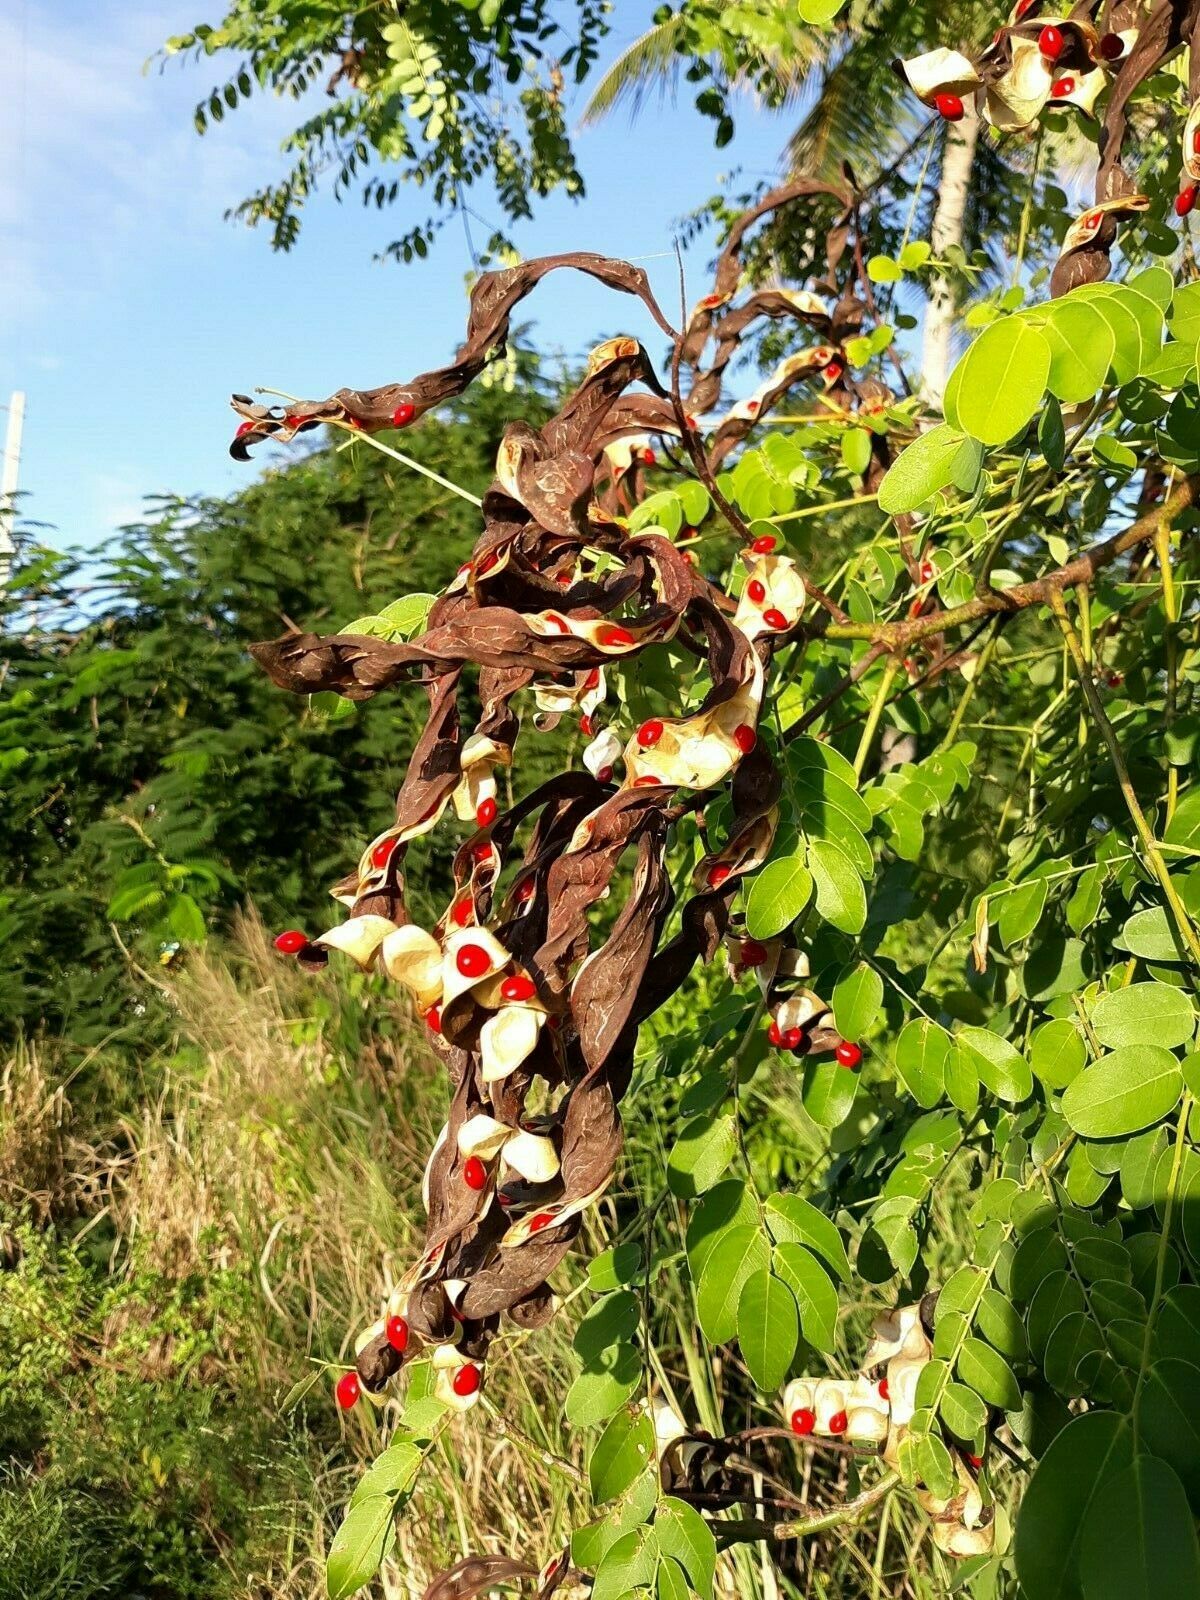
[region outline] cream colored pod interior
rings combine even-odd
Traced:
[[[443,974],[442,951],[437,939],[413,923],[390,930],[382,941],[380,952],[384,968],[389,977],[411,991],[419,1009],[427,1011],[439,1002],[442,996]]]
[[[452,795],[455,812],[459,820],[472,823],[476,821],[478,809],[483,800],[496,798],[495,766],[511,764],[510,752],[485,735],[474,733],[464,742],[460,755],[461,778]]]
[[[742,558],[747,567],[747,579],[742,591],[733,620],[735,626],[750,640],[782,630],[765,620],[765,612],[778,611],[789,628],[798,621],[803,612],[806,600],[805,585],[791,558],[774,554],[761,554],[745,551]],[[763,592],[759,598],[759,584]]]
[[[376,915],[362,915],[351,918],[320,935],[312,943],[347,954],[364,970],[369,967],[387,935],[396,927],[390,919]]]
[[[1050,97],[1052,87],[1059,74],[1057,66],[1043,55],[1036,39],[1011,34],[1012,61],[1007,73],[987,85],[984,104],[984,114],[987,121],[999,131],[1014,132],[1029,127],[1038,117]]]
[[[471,1366],[479,1368],[482,1377],[483,1364],[463,1356],[455,1344],[447,1343],[433,1346],[431,1352],[431,1360],[435,1375],[434,1384],[434,1394],[439,1401],[456,1411],[464,1412],[472,1408],[478,1401],[482,1392],[482,1385],[471,1394],[461,1395],[454,1390],[454,1379],[464,1367]]]
[[[482,1078],[485,1083],[497,1082],[509,1076],[530,1056],[536,1047],[540,1033],[547,1020],[545,1012],[520,1004],[504,1005],[484,1023],[480,1035]]]
[[[899,70],[914,92],[925,104],[932,106],[939,94],[952,93],[964,97],[972,94],[982,86],[982,80],[973,63],[959,51],[942,47],[896,63]]]

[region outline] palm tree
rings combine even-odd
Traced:
[[[861,179],[886,172],[910,150],[931,118],[893,70],[892,61],[939,44],[974,44],[994,23],[994,8],[975,0],[857,0],[836,29],[822,30],[799,22],[793,0],[764,0],[764,21],[773,21],[751,41],[742,35],[708,58],[707,69],[731,89],[750,91],[772,106],[796,105],[801,118],[785,150],[790,170],[827,178],[836,178],[847,160]],[[939,257],[952,245],[972,246],[985,236],[1005,166],[994,140],[980,140],[981,122],[971,109],[960,123],[936,123],[929,136],[938,141],[926,175],[936,182],[937,198],[928,221],[930,242]],[[606,71],[583,114],[584,123],[597,121],[625,103],[635,117],[649,91],[667,92],[677,81],[697,38],[686,4],[635,40]],[[921,387],[930,401],[940,402],[950,364],[954,295],[950,284],[939,278],[929,296],[924,319]]]

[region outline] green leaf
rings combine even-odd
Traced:
[[[831,994],[831,1003],[836,1027],[844,1039],[859,1041],[865,1037],[877,1017],[883,1001],[883,980],[875,970],[863,961],[840,976]]]
[[[813,888],[813,878],[805,863],[804,853],[801,847],[793,854],[768,862],[751,884],[746,904],[746,928],[749,935],[756,939],[772,938],[789,926],[808,904]]]
[[[1021,433],[1035,413],[1047,386],[1051,365],[1051,346],[1036,327],[1016,318],[1007,318],[990,325],[968,349],[958,365],[956,425],[985,445],[1002,445]]]
[[[799,1335],[799,1322],[796,1301],[788,1286],[765,1269],[749,1274],[743,1286],[739,1300],[737,1319],[738,1341],[750,1375],[760,1389],[768,1391],[778,1388],[786,1377],[796,1352]]]
[[[342,1600],[355,1593],[374,1577],[395,1538],[395,1502],[390,1495],[381,1494],[372,1496],[350,1506],[331,1543],[326,1565],[326,1579],[330,1600]]]
[[[429,613],[437,599],[437,595],[426,593],[413,593],[403,596],[386,607],[379,613],[379,617],[386,625],[391,636],[408,639],[425,630]]]
[[[1167,844],[1184,849],[1200,849],[1200,787],[1194,787],[1181,800],[1164,832],[1163,838]]]
[[[1069,1019],[1061,1018],[1046,1022],[1035,1030],[1030,1041],[1030,1058],[1033,1071],[1039,1080],[1052,1089],[1064,1089],[1083,1071],[1087,1056],[1086,1046],[1080,1032]]]
[[[641,1246],[632,1242],[615,1246],[600,1253],[587,1266],[588,1287],[598,1292],[609,1291],[635,1282],[641,1270],[643,1256]]]
[[[728,1229],[720,1237],[708,1256],[696,1292],[697,1317],[705,1337],[714,1344],[725,1343],[734,1337],[737,1327],[737,1310],[742,1286],[751,1272],[767,1269],[771,1258],[770,1246],[759,1227],[740,1225]]]
[[[776,1269],[794,1296],[799,1309],[801,1330],[806,1341],[816,1349],[830,1353],[834,1351],[838,1305],[837,1293],[824,1267],[804,1246],[797,1243],[782,1243],[775,1246],[774,1261]]]
[[[568,1420],[573,1426],[590,1426],[604,1421],[629,1399],[640,1383],[642,1375],[642,1361],[639,1351],[631,1344],[619,1344],[612,1347],[604,1370],[586,1370],[578,1375],[567,1392],[564,1409]]]
[[[582,1569],[590,1570],[598,1567],[606,1554],[621,1537],[648,1519],[655,1506],[660,1491],[657,1465],[633,1485],[626,1495],[601,1518],[575,1530],[571,1538],[571,1559]]]
[[[966,1442],[973,1441],[986,1426],[988,1413],[985,1403],[973,1390],[959,1383],[950,1382],[945,1386],[938,1412],[946,1426],[957,1438]]]
[[[983,1028],[967,1026],[955,1036],[957,1044],[970,1052],[983,1086],[999,1099],[1011,1104],[1019,1103],[1032,1093],[1033,1079],[1029,1064],[1009,1041]]]
[[[414,1443],[401,1439],[389,1446],[371,1464],[355,1486],[350,1503],[352,1507],[377,1495],[387,1495],[396,1499],[411,1493],[424,1458],[424,1452]]]
[[[633,1484],[654,1458],[655,1446],[654,1424],[648,1412],[623,1407],[612,1417],[592,1451],[588,1467],[589,1479],[593,1500],[598,1504],[618,1498]]]
[[[941,490],[957,482],[971,462],[978,471],[981,454],[979,445],[960,430],[943,423],[922,434],[902,450],[881,481],[878,498],[880,509],[890,516],[916,511]]]
[[[1151,1041],[1157,1046],[1172,1048],[1188,1042],[1195,1034],[1196,1012],[1187,994],[1166,984],[1155,982],[1140,982],[1100,997],[1093,1010],[1090,1021],[1093,1030],[1102,1044],[1114,1048]]]
[[[800,1243],[812,1250],[831,1266],[844,1283],[851,1280],[850,1262],[841,1235],[833,1221],[807,1200],[795,1194],[773,1194],[766,1200],[766,1224],[777,1243]]]
[[[1066,439],[1061,406],[1051,393],[1047,398],[1038,426],[1038,444],[1048,465],[1056,471],[1061,471],[1065,464],[1065,453]],[[1051,387],[1053,390],[1053,361],[1051,375]]]
[[[867,261],[867,272],[871,281],[878,283],[891,283],[899,281],[903,276],[902,268],[894,258],[883,254],[876,254]],[[806,4],[812,0],[805,0]]]
[[[872,434],[865,429],[851,428],[842,433],[841,452],[843,464],[848,473],[861,477],[867,470],[872,458]]]
[[[1184,1086],[1179,1063],[1169,1051],[1154,1044],[1124,1046],[1092,1065],[1069,1085],[1063,1096],[1062,1111],[1072,1130],[1087,1137],[1102,1138],[1134,1133],[1159,1121],[1177,1104]]]
[[[1021,1405],[1021,1391],[1014,1374],[1005,1359],[996,1351],[979,1339],[971,1337],[964,1342],[958,1358],[957,1371],[960,1380],[980,1395],[985,1402],[1005,1410],[1019,1410]]]
[[[679,484],[675,491],[683,510],[684,517],[688,525],[694,527],[699,526],[705,519],[711,507],[711,497],[707,488],[696,480],[685,480]]]
[[[937,1024],[926,1018],[917,1018],[906,1024],[897,1041],[895,1056],[896,1068],[906,1088],[919,1105],[926,1108],[936,1105],[944,1094],[946,1061],[950,1046],[950,1036]]]
[[[1169,1358],[1154,1361],[1138,1394],[1138,1422],[1141,1439],[1150,1451],[1170,1464],[1181,1480],[1194,1510],[1200,1508],[1200,1369],[1188,1362]]]
[[[690,1589],[685,1575],[677,1560],[664,1556],[659,1563],[656,1578],[656,1600],[689,1600]]]
[[[1033,1354],[1041,1360],[1054,1331],[1067,1317],[1082,1313],[1085,1306],[1083,1290],[1077,1280],[1066,1272],[1052,1272],[1038,1284],[1029,1307],[1027,1318],[1028,1341]]]
[[[811,839],[809,843],[808,864],[816,885],[816,904],[821,916],[833,926],[843,932],[853,934],[861,931],[866,921],[866,898],[861,879],[843,850],[828,840]]]
[[[1114,331],[1096,308],[1073,296],[1068,296],[1038,308],[1036,316],[1051,351],[1051,361],[1047,384],[1051,393],[1066,404],[1073,405],[1091,399],[1106,382],[1112,362],[1116,343]]]
[[[207,936],[207,929],[203,913],[192,896],[185,893],[176,893],[169,897],[168,921],[172,932],[180,941],[196,944],[203,944]]]
[[[643,1525],[623,1535],[609,1548],[599,1565],[592,1588],[592,1600],[625,1600],[634,1590],[650,1587],[654,1584],[658,1566],[658,1542],[652,1528]]]
[[[1040,920],[1046,903],[1048,888],[1045,878],[1035,878],[1015,886],[996,897],[997,925],[1005,946],[1009,948],[1032,933]]]
[[[667,1178],[671,1192],[683,1198],[694,1198],[714,1186],[725,1171],[737,1148],[736,1124],[732,1115],[710,1115],[695,1118],[686,1124],[672,1149],[667,1165]]]
[[[1015,1532],[1015,1568],[1026,1600],[1079,1600],[1081,1593],[1079,1571],[1085,1517],[1106,1485],[1118,1477],[1132,1462],[1132,1429],[1127,1418],[1109,1411],[1092,1411],[1069,1422],[1049,1445],[1024,1493]]]
[[[681,1500],[669,1496],[663,1499],[656,1514],[654,1526],[661,1552],[679,1563],[686,1573],[692,1587],[703,1600],[709,1600],[713,1589],[716,1559],[716,1543],[714,1535],[697,1511]]]
[[[1162,1600],[1166,1596],[1200,1596],[1200,1552],[1194,1520],[1183,1487],[1170,1465],[1152,1456],[1140,1455],[1123,1471],[1104,1484],[1088,1507],[1081,1534],[1080,1572],[1085,1600]]]
[[[729,1179],[720,1183],[708,1192],[692,1212],[687,1228],[686,1245],[689,1267],[694,1282],[699,1283],[709,1255],[725,1230],[737,1226],[751,1226],[756,1232],[761,1218],[756,1198],[741,1180]]]

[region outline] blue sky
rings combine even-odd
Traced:
[[[142,67],[166,37],[220,16],[218,0],[10,0],[0,17],[0,249],[0,404],[18,387],[28,395],[21,483],[25,516],[53,525],[52,543],[95,546],[141,512],[143,496],[157,492],[232,492],[254,471],[228,459],[229,393],[263,384],[307,397],[396,379],[443,362],[462,338],[469,253],[462,228],[452,222],[425,263],[378,265],[372,255],[427,214],[426,196],[414,189],[384,213],[322,194],[310,205],[298,249],[274,255],[265,234],[223,220],[224,211],[281,169],[278,141],[295,120],[295,103],[259,98],[201,138],[192,129],[192,107],[225,72],[223,63]],[[589,195],[579,204],[554,196],[514,236],[526,256],[587,247],[642,260],[669,315],[679,300],[673,244],[677,221],[737,173],[737,185],[775,174],[790,120],[744,109],[735,143],[720,153],[685,92],[677,103],[643,109],[636,147],[624,112],[577,138]],[[657,353],[661,342],[640,309],[580,277],[557,274],[526,304],[540,346],[574,355],[614,331],[635,332]],[[654,6],[641,0],[617,0],[605,61],[639,32]],[[690,287],[702,282],[711,242],[703,241],[687,257]]]

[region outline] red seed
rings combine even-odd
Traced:
[[[543,1212],[536,1215],[530,1220],[529,1227],[531,1232],[538,1232],[555,1222],[555,1214],[551,1212]]]
[[[633,787],[641,787],[660,786],[661,780],[656,775],[650,774],[646,774],[638,777],[634,780]]]
[[[486,840],[481,840],[472,847],[472,857],[477,863],[482,864],[488,863],[492,860],[493,848],[490,842]]]
[[[916,618],[920,616],[924,608],[926,598],[918,596],[911,603],[908,609],[908,614],[910,618]]]
[[[1099,50],[1102,58],[1107,61],[1114,61],[1120,58],[1124,53],[1124,43],[1119,34],[1110,31],[1102,37],[1099,43]]]
[[[950,92],[944,92],[937,95],[934,102],[936,110],[943,119],[949,121],[956,121],[961,120],[965,113],[963,101],[958,95]]]
[[[402,428],[408,425],[413,419],[415,415],[415,406],[408,402],[403,402],[394,409],[392,416],[393,427]]]
[[[441,1034],[441,1006],[434,1004],[424,1015],[424,1020],[430,1031],[436,1034]]]
[[[842,375],[843,367],[841,363],[837,361],[830,361],[825,368],[825,374],[830,382],[834,382]]]
[[[774,551],[778,542],[774,535],[767,534],[758,537],[753,540],[750,547],[755,554],[768,554]]]
[[[242,437],[255,429],[256,423],[251,420],[246,420],[240,424],[236,430],[235,437]]]
[[[752,968],[762,964],[768,957],[769,951],[760,941],[748,939],[742,942],[740,949],[740,961],[743,966]]]
[[[600,676],[599,669],[592,669],[588,674],[584,681],[584,692],[593,690],[599,686]]]
[[[1060,29],[1052,25],[1048,25],[1040,31],[1038,38],[1038,46],[1041,54],[1049,60],[1057,60],[1065,48],[1066,40]]]
[[[877,1387],[880,1398],[886,1401],[890,1400],[890,1394],[888,1380],[885,1378],[880,1380]]]
[[[478,806],[476,812],[476,820],[478,825],[483,828],[490,827],[495,820],[498,813],[497,801],[491,797],[485,797]]]
[[[1196,203],[1198,190],[1196,185],[1187,185],[1178,195],[1174,203],[1175,213],[1181,217],[1188,215],[1194,208]]]
[[[465,1161],[463,1169],[463,1178],[467,1187],[474,1191],[480,1191],[485,1188],[487,1181],[487,1172],[483,1162],[478,1156],[471,1156]]]
[[[684,550],[683,555],[685,562],[691,566],[697,565],[697,559],[693,551],[689,550]]]
[[[753,415],[759,409],[760,401],[752,399],[747,402],[747,410]]]
[[[607,784],[612,781],[613,773],[613,769],[611,765],[606,765],[598,770],[596,774],[597,781],[602,784]]]
[[[848,1418],[845,1411],[839,1411],[830,1417],[828,1425],[830,1433],[837,1435],[845,1432],[848,1425]]]
[[[850,1069],[857,1067],[862,1059],[863,1052],[857,1044],[842,1040],[835,1049],[835,1058],[840,1066]]]
[[[362,431],[364,426],[363,422],[358,418],[352,415],[347,414],[344,420],[347,426],[352,429]]]
[[[707,886],[712,889],[719,888],[730,877],[732,869],[728,866],[723,864],[719,864],[712,867],[707,876]]]
[[[381,841],[373,848],[371,855],[372,864],[375,869],[380,870],[386,867],[398,841],[394,838]]]
[[[656,456],[654,450],[650,448],[645,448],[642,453],[641,458],[645,465],[652,466],[656,463]]]
[[[1107,675],[1106,683],[1109,688],[1115,689],[1119,687],[1123,684],[1123,675],[1118,672],[1113,672]]]
[[[358,1373],[354,1371],[347,1371],[339,1378],[335,1391],[337,1403],[343,1410],[349,1410],[355,1405],[359,1397],[361,1388]]]
[[[746,592],[749,599],[756,604],[761,604],[767,593],[765,585],[759,580],[753,579],[746,585]]]
[[[616,626],[610,626],[597,633],[598,642],[603,646],[612,648],[633,646],[636,642],[632,634],[622,627]]]
[[[763,611],[763,621],[772,629],[778,631],[785,630],[788,626],[787,618],[780,610],[773,608]]]
[[[1054,82],[1051,88],[1051,97],[1056,98],[1065,98],[1074,92],[1076,85],[1074,77],[1068,75]]]
[[[484,555],[479,561],[477,565],[477,570],[480,575],[486,574],[496,566],[500,557],[497,552],[493,551]]]
[[[643,723],[636,733],[637,743],[644,748],[648,748],[657,744],[661,738],[664,731],[664,723],[657,719],[650,719]]]
[[[477,977],[488,971],[492,964],[489,954],[481,945],[467,943],[459,948],[456,957],[456,965],[459,973],[465,977]]]
[[[1192,153],[1195,155],[1200,155],[1200,127],[1193,132],[1192,139]]]
[[[594,724],[591,716],[585,713],[580,719],[579,727],[582,733],[589,738],[594,734]]]
[[[406,1350],[409,1339],[409,1328],[405,1318],[398,1316],[393,1316],[388,1319],[385,1326],[385,1335],[389,1344],[401,1354]]]
[[[768,1025],[767,1034],[769,1044],[775,1048],[780,1048],[783,1044],[783,1035],[777,1021],[772,1019]]]
[[[468,895],[456,902],[452,909],[451,914],[452,921],[460,928],[468,926],[472,920],[474,907],[472,897]]]
[[[452,1381],[452,1387],[455,1394],[461,1397],[466,1397],[476,1393],[481,1388],[482,1378],[479,1368],[472,1364],[466,1364],[456,1372]]]
[[[743,755],[747,755],[753,751],[757,742],[757,735],[753,727],[747,724],[740,724],[734,731],[732,736],[735,743]]]
[[[790,1027],[782,1033],[782,1046],[790,1051],[796,1051],[801,1044],[803,1039],[802,1030],[798,1027]]]
[[[500,992],[505,1000],[518,1003],[526,1001],[532,998],[536,992],[536,985],[527,975],[519,974],[510,977],[503,982]]]
[[[920,568],[920,578],[921,582],[926,583],[930,582],[933,578],[935,574],[935,569],[931,561],[924,561]]]
[[[516,899],[518,903],[526,903],[533,898],[536,890],[536,884],[534,879],[530,877],[522,881],[516,889]]]
[[[801,1436],[806,1436],[812,1433],[815,1427],[816,1419],[815,1412],[810,1408],[805,1407],[798,1409],[791,1414],[791,1427],[793,1432]]]
[[[1094,211],[1085,215],[1081,220],[1080,226],[1089,231],[1099,227],[1102,219],[1102,213],[1098,211]]]
[[[305,948],[309,942],[308,938],[302,931],[293,929],[282,932],[274,940],[274,947],[281,953],[287,955],[295,955]]]

